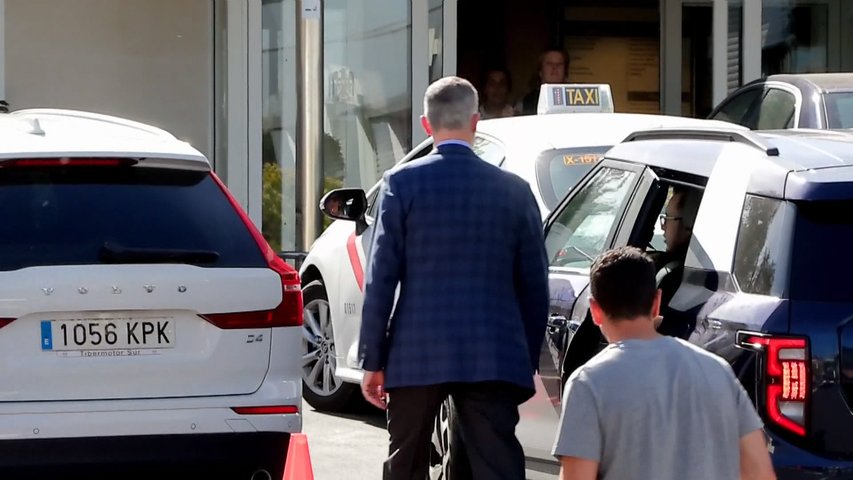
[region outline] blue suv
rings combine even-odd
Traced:
[[[546,223],[546,240],[550,261],[551,304],[548,332],[543,350],[541,375],[555,409],[559,409],[561,387],[567,376],[599,351],[605,341],[590,319],[588,308],[588,275],[592,259],[607,248],[630,245],[646,249],[654,257],[667,258],[657,277],[666,301],[660,331],[686,339],[728,360],[746,388],[764,420],[776,472],[780,479],[853,478],[853,286],[850,281],[853,259],[853,133],[796,129],[760,132],[712,127],[636,132],[612,149],[553,212]],[[688,223],[690,233],[683,249],[667,253],[663,227],[669,218]],[[664,209],[675,194],[692,198],[693,207],[675,215]]]

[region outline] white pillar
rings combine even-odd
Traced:
[[[744,0],[743,9],[742,67],[742,82],[745,84],[761,77],[762,46],[761,41],[762,17],[762,0]]]
[[[676,115],[681,115],[682,109],[682,0],[662,0],[661,56],[660,73],[661,108],[663,114]]]
[[[249,199],[248,184],[248,86],[247,82],[248,60],[247,29],[248,3],[243,0],[229,0],[226,4],[226,90],[225,97],[227,117],[225,131],[227,148],[225,161],[218,161],[218,169],[231,192],[244,209],[248,210]]]
[[[728,36],[728,0],[713,0],[712,39],[712,94],[713,104],[716,105],[727,96],[727,68],[728,54],[727,50]]]
[[[321,0],[297,0],[297,8],[299,15],[297,22],[297,139],[296,188],[297,196],[296,219],[298,234],[296,249],[306,252],[322,230],[322,216],[318,207],[323,188],[323,158],[322,153],[324,129],[323,107],[324,95],[324,73],[323,50],[324,45],[323,22],[323,5]]]
[[[427,137],[420,124],[420,116],[423,112],[423,98],[429,83],[429,60],[430,51],[428,43],[429,17],[429,9],[428,0],[412,0],[411,5],[412,33],[411,50],[412,125],[412,145],[416,145]]]
[[[260,226],[262,219],[262,199],[263,195],[262,174],[262,128],[263,106],[262,55],[262,0],[248,0],[247,23],[247,134],[247,196],[248,200],[247,213],[256,226]]]
[[[443,36],[443,47],[444,75],[454,75],[457,73],[458,11],[457,0],[444,0],[443,9],[444,9],[443,26],[444,33]]]

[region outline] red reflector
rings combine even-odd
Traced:
[[[19,159],[0,162],[0,167],[55,167],[78,166],[96,166],[100,167],[119,166],[128,166],[136,164],[137,160],[129,158],[84,158],[65,157],[61,158],[48,158],[26,159]]]
[[[248,328],[268,328],[274,326],[273,317],[273,311],[255,311],[251,312],[225,313],[208,314],[200,315],[206,320],[220,328],[225,329]]]
[[[14,318],[0,318],[0,328],[4,327],[9,324],[15,320]]]
[[[285,405],[283,406],[266,406],[244,407],[232,407],[232,410],[236,413],[242,415],[269,415],[292,414],[296,414],[300,412],[297,406],[289,405]]]

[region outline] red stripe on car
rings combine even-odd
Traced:
[[[356,244],[356,236],[354,231],[348,238],[347,243],[347,251],[353,272],[360,291],[364,291],[364,274],[363,267],[360,260]]]

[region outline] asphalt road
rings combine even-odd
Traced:
[[[388,438],[384,413],[369,406],[350,414],[331,414],[318,412],[303,401],[303,431],[307,436],[315,480],[364,480],[381,479],[382,465],[387,456]]]

